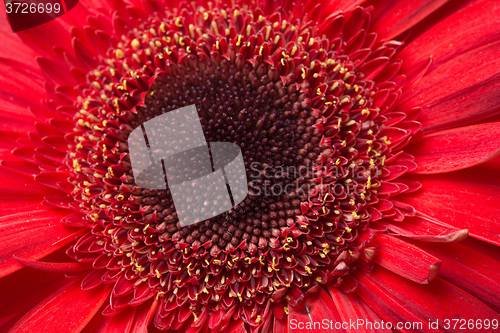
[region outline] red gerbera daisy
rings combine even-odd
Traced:
[[[450,1],[246,1],[180,2],[155,0],[101,1],[83,1],[67,14],[44,25],[12,35],[2,19],[0,158],[0,257],[0,330],[18,332],[113,332],[209,332],[281,332],[325,329],[343,331],[458,331],[462,328],[492,330],[498,327],[500,304],[500,210],[499,201],[500,103],[500,7],[492,0]],[[244,201],[217,217],[187,226],[180,225],[170,190],[139,188],[132,172],[128,138],[132,131],[157,116],[194,103],[207,141],[233,142],[241,148],[249,182],[249,194]]]

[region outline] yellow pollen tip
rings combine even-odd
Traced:
[[[140,47],[140,44],[139,40],[135,39],[133,41],[132,39],[131,45],[133,49],[137,51]]]
[[[115,51],[115,54],[118,59],[123,59],[125,56],[124,52],[121,50],[119,49]]]

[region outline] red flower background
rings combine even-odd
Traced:
[[[423,331],[431,331],[427,322],[439,319],[440,331],[459,331],[458,327],[447,326],[444,318],[472,320],[473,326],[499,318],[500,302],[500,177],[500,6],[493,0],[461,1],[246,1],[179,4],[173,1],[86,1],[56,20],[17,34],[10,33],[6,18],[1,20],[0,207],[0,331],[22,332],[138,332],[153,331],[292,332],[291,322],[323,321],[423,322]],[[313,188],[306,198],[297,193],[264,200],[255,194],[223,218],[181,229],[167,192],[134,187],[126,143],[128,134],[143,122],[169,110],[195,103],[200,107],[203,127],[209,139],[239,143],[249,161],[302,166],[312,162],[317,168],[298,182]],[[324,184],[361,187],[360,193],[334,193]],[[365,327],[340,331],[372,331]]]

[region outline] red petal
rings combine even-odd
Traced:
[[[91,267],[83,264],[74,262],[75,263],[64,263],[44,262],[19,258],[14,258],[25,267],[29,267],[40,271],[59,272],[67,273],[72,272],[78,272],[90,269]]]
[[[409,64],[412,66],[408,68],[408,69],[404,71],[407,81],[405,87],[412,87],[415,82],[418,82],[424,75],[428,73],[429,69],[430,66],[432,62],[432,58],[429,58],[415,64]]]
[[[439,259],[426,252],[418,247],[394,237],[386,234],[377,234],[375,239],[378,250],[376,255],[374,261],[393,272],[401,276],[421,284],[426,284],[437,276],[441,262]]]
[[[368,274],[359,274],[358,279],[360,283],[357,292],[366,303],[385,320],[393,323],[402,322],[420,323],[424,326],[420,329],[406,330],[407,332],[428,331],[428,322],[439,320],[439,329],[444,330],[445,319],[462,318],[469,320],[497,318],[497,314],[490,308],[472,296],[462,290],[438,277],[428,285],[422,285],[416,284],[386,270],[379,268]],[[461,332],[461,330],[452,328],[448,332]]]
[[[77,83],[72,76],[70,71],[65,68],[61,68],[60,64],[48,58],[41,57],[37,57],[36,60],[42,71],[47,78],[51,80],[54,84],[61,85],[73,85]]]
[[[46,209],[39,200],[28,201],[28,200],[24,201],[14,200],[2,200],[2,202],[0,205],[0,216],[9,215],[15,214],[21,211],[34,211]]]
[[[382,221],[377,223],[384,225],[391,232],[399,236],[426,242],[455,242],[460,241],[466,238],[469,230],[456,228],[436,220],[430,218],[418,217],[408,217],[401,223],[395,224]]]
[[[421,106],[423,110],[420,114],[423,130],[427,132],[454,127],[459,125],[482,120],[500,113],[498,106],[500,102],[500,92],[496,83],[500,78],[500,60],[498,56],[500,49],[500,42],[496,42],[464,54],[441,66],[425,76],[419,81],[407,92],[402,97],[402,103],[399,108],[406,109]]]
[[[361,66],[361,67],[357,69],[364,74],[366,79],[369,80],[376,76],[379,73],[385,68],[388,63],[389,59],[386,57],[380,57],[369,61]]]
[[[71,44],[69,33],[63,28],[58,20],[52,20],[42,25],[23,31],[18,32],[17,34],[23,41],[27,45],[37,52],[38,54],[46,56],[50,58],[55,58],[55,49],[63,50],[68,49]],[[44,38],[40,38],[40,36],[44,36]]]
[[[58,185],[59,182],[64,181],[68,179],[68,174],[60,172],[44,172],[35,176],[35,180],[49,187],[51,187],[55,189],[61,189]]]
[[[37,53],[24,44],[15,34],[13,34],[8,22],[4,16],[0,22],[7,25],[5,30],[0,33],[0,40],[2,44],[2,52],[3,56],[0,60],[2,64],[18,70],[24,70],[28,69],[36,77],[42,77],[41,71],[37,65],[35,60]]]
[[[321,323],[324,319],[335,322],[340,322],[341,318],[339,313],[336,308],[332,298],[324,288],[320,287],[319,290],[319,294],[305,300],[304,304],[300,304],[295,307],[289,306],[289,311],[288,320],[290,327],[294,331],[294,327],[298,328],[300,332],[328,332],[328,330],[321,329],[322,327],[317,323]],[[337,332],[346,332],[342,329]],[[315,326],[307,326],[316,323]]]
[[[309,300],[307,307],[309,308],[310,315],[313,321],[320,321],[325,318],[336,321],[340,321],[340,316],[334,305],[333,299],[327,291],[323,288],[319,288],[319,295],[314,295],[313,299]]]
[[[6,109],[6,105],[2,102],[2,111],[0,114],[0,132],[9,133],[26,134],[31,131],[35,130],[34,124],[35,118],[28,115],[21,115],[10,112]],[[6,139],[6,135],[1,135],[2,139]]]
[[[447,244],[444,247],[439,244],[424,244],[422,245],[426,250],[440,258],[443,262],[440,272],[441,276],[466,291],[479,298],[484,302],[498,311],[500,311],[500,282],[500,262],[482,252],[480,248],[477,250],[467,245],[465,241],[461,243]]]
[[[0,200],[10,200],[17,199],[22,201],[37,198],[41,200],[46,194],[58,193],[51,190],[35,181],[33,176],[30,176],[18,171],[0,165],[0,179],[2,180],[0,183]]]
[[[500,156],[496,156],[498,157],[493,158],[485,163],[484,166],[490,168],[497,169],[495,170],[500,170]]]
[[[332,286],[328,288],[328,289],[338,311],[341,317],[342,322],[354,322],[359,323],[360,319],[364,323],[371,322],[369,323],[381,322],[381,318],[361,299],[355,294],[348,294],[343,292],[336,287]],[[365,326],[357,326],[355,329],[347,331],[351,333],[360,332],[360,333],[367,332],[393,332],[388,329],[381,329],[375,330]]]
[[[484,162],[500,154],[500,123],[487,123],[437,132],[427,135],[412,148],[408,151],[413,155],[418,166],[414,173],[426,174],[441,173],[459,170],[473,166]]]
[[[231,322],[227,329],[227,332],[236,333],[247,333],[247,331],[243,322],[244,321],[239,320],[235,320]]]
[[[478,2],[439,22],[424,33],[414,40],[401,52],[400,57],[405,60],[403,66],[420,62],[432,57],[433,61],[430,67],[431,71],[450,60],[469,51],[492,42],[500,37],[500,30],[497,28],[500,24],[500,8],[497,4],[497,0],[479,1]]]
[[[104,287],[96,288],[90,291],[83,291],[80,287],[80,281],[76,280],[70,282],[36,306],[23,317],[12,329],[12,333],[24,332],[29,333],[42,332],[59,332],[63,328],[63,332],[80,332],[92,318],[108,297],[110,289]]]
[[[107,317],[100,327],[98,333],[127,333],[131,332],[132,326],[135,318],[136,308],[131,307],[111,317]],[[136,332],[135,329],[134,327],[134,332]]]
[[[18,271],[0,279],[0,293],[2,301],[0,304],[0,332],[6,332],[26,313],[49,295],[56,291],[67,282],[67,279],[59,273],[45,272],[36,272],[30,269],[22,269]],[[8,318],[11,318],[9,322]]]
[[[0,217],[0,276],[4,276],[13,272],[23,267],[20,263],[16,261],[15,257],[37,260],[55,251],[73,240],[75,231],[74,230],[63,226],[60,222],[62,216],[47,210],[39,210],[4,216]]]
[[[133,328],[134,326],[134,333],[147,333],[148,329],[147,328],[151,321],[156,311],[158,304],[158,299],[155,298],[152,302],[148,302],[138,307],[135,317],[134,323]]]
[[[337,11],[346,11],[355,7],[359,5],[365,1],[366,0],[332,0],[327,3],[330,8]]]
[[[422,189],[412,195],[399,199],[413,206],[417,211],[460,229],[468,229],[471,236],[493,244],[500,245],[500,195],[500,185],[490,182],[496,178],[488,178],[482,181],[473,178],[479,171],[474,167],[469,172],[451,176],[444,176],[421,179]],[[497,177],[497,175],[491,175],[491,177]]]
[[[376,7],[382,8],[382,13],[377,19],[373,28],[382,39],[388,40],[393,38],[415,25],[441,6],[449,0],[410,0],[388,1],[376,1]]]

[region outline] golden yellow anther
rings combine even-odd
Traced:
[[[132,40],[131,44],[132,48],[136,51],[139,49],[141,45],[138,39],[133,39],[135,40]]]
[[[269,40],[270,34],[272,29],[271,26],[267,26],[266,28],[266,32],[265,39],[266,41]]]
[[[125,56],[124,52],[122,50],[118,49],[115,52],[116,57],[119,59],[123,59]]]

